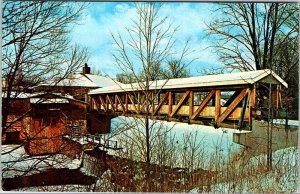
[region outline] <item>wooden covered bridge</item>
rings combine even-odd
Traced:
[[[282,107],[281,92],[284,87],[288,87],[286,82],[283,80],[271,70],[262,70],[224,74],[212,75],[184,78],[164,80],[151,81],[147,88],[145,82],[129,84],[120,84],[113,86],[105,87],[89,92],[90,98],[90,109],[98,115],[99,119],[106,123],[109,128],[111,118],[118,116],[139,117],[143,117],[147,116],[152,119],[183,122],[226,127],[238,129],[251,129],[253,120],[257,118],[263,119],[267,118],[266,111],[269,107],[269,97],[271,97],[271,107],[278,112]]]

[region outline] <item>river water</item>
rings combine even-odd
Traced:
[[[158,128],[170,129],[170,136],[174,135],[177,143],[182,144],[184,143],[184,136],[191,134],[194,139],[195,137],[195,142],[196,142],[202,145],[207,157],[213,155],[216,151],[226,157],[230,157],[234,153],[239,153],[243,146],[233,142],[233,133],[238,130],[231,129],[227,128],[221,128],[215,129],[214,127],[194,124],[181,123],[177,122],[157,121],[150,120],[150,126],[154,125],[153,129]],[[118,117],[113,119],[112,118],[111,130],[111,134],[107,134],[108,137],[116,133],[116,131],[126,123],[127,126],[133,123],[136,124],[136,120],[134,123],[134,118]],[[132,130],[143,130],[143,120],[141,120],[140,126]],[[122,133],[120,133],[111,139],[118,141]]]

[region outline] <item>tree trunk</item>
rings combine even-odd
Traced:
[[[150,139],[149,124],[149,120],[148,115],[146,115],[145,120],[146,139],[146,187],[147,185],[146,191],[150,191],[151,190],[150,185]]]
[[[272,85],[270,82],[269,87],[269,99],[268,116],[268,120],[267,137],[268,137],[267,140],[267,164],[268,170],[271,170],[272,168],[272,136],[273,120],[272,122],[273,117],[272,112],[273,114],[272,107],[272,103],[271,105],[272,99]]]

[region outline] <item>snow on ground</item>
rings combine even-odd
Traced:
[[[288,125],[291,126],[299,126],[299,121],[297,120],[288,120]],[[273,123],[277,124],[281,124],[285,125],[286,122],[285,119],[275,119],[274,118]]]
[[[66,135],[64,137],[74,141],[81,144],[82,145],[89,143],[88,142],[86,138],[87,137],[74,138],[70,137],[72,136]]]
[[[72,160],[66,156],[61,154],[52,155],[34,156],[30,156],[25,152],[24,146],[16,145],[2,145],[2,153],[1,157],[2,169],[2,176],[5,178],[22,175],[27,172],[29,173],[27,175],[33,174],[41,170],[44,170],[48,168],[64,168],[75,169],[80,166],[80,160],[76,159]],[[8,151],[13,150],[10,152]]]
[[[273,152],[273,169],[266,173],[259,173],[254,176],[247,177],[239,180],[222,183],[217,184],[212,186],[211,192],[222,193],[236,193],[234,192],[243,193],[256,193],[267,192],[271,193],[278,192],[292,192],[296,191],[297,187],[298,179],[298,147],[290,147]],[[249,163],[255,166],[262,162],[267,160],[265,155],[260,155],[250,159]],[[192,192],[196,191],[196,188],[190,191]]]
[[[47,186],[29,187],[16,189],[13,191],[18,192],[50,192],[48,191],[55,192],[91,192],[93,191],[93,185],[89,186],[83,185],[50,185],[52,186]]]

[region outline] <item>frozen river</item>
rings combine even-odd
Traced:
[[[170,129],[170,133],[175,136],[176,142],[180,143],[184,142],[183,138],[190,133],[195,139],[196,137],[196,142],[200,143],[208,156],[210,156],[217,151],[223,155],[228,156],[234,152],[238,152],[243,146],[233,142],[233,135],[234,131],[239,131],[233,129],[225,128],[221,128],[215,129],[214,127],[201,125],[191,124],[175,122],[159,121],[150,121],[150,126],[155,122],[153,129],[156,127],[163,127],[166,129]],[[132,123],[134,119],[133,118],[117,117],[112,120],[112,133],[114,134],[115,130],[120,128],[120,126],[124,125],[124,122],[128,123]],[[118,140],[118,134],[112,139]],[[140,130],[143,130],[143,127],[140,127]]]

